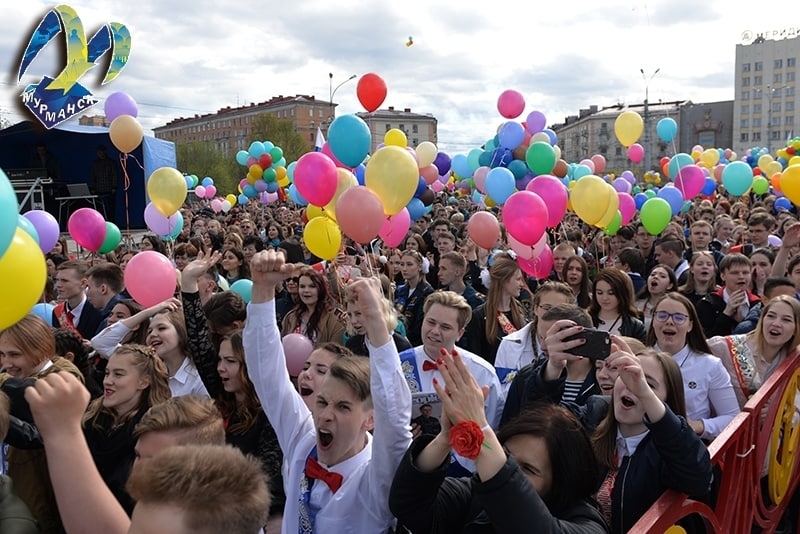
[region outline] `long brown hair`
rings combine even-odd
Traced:
[[[255,424],[262,407],[257,395],[253,384],[249,377],[246,364],[241,331],[235,331],[223,337],[222,341],[228,340],[231,344],[233,354],[239,364],[238,376],[244,392],[244,401],[239,404],[234,393],[230,393],[222,390],[216,401],[224,420],[228,420],[234,415],[238,415],[238,421],[227,427],[227,432],[233,434],[244,434]]]
[[[774,305],[781,302],[790,306],[795,320],[794,333],[792,337],[785,343],[781,350],[787,353],[789,352],[800,344],[800,302],[795,298],[785,295],[778,295],[769,301],[764,307],[755,330],[750,334],[752,337],[761,354],[765,353],[766,343],[763,334],[764,319],[766,315]]]
[[[693,351],[707,354],[711,353],[701,324],[695,308],[687,297],[680,293],[676,292],[670,292],[657,302],[652,311],[654,315],[665,300],[672,300],[681,304],[686,310],[686,314],[692,323],[692,329],[687,333],[686,342]],[[646,346],[654,347],[657,341],[652,321],[646,339]]]
[[[589,276],[588,265],[582,257],[577,255],[573,255],[566,260],[563,267],[561,275],[561,280],[567,280],[567,272],[571,263],[578,263],[581,269],[582,277],[579,288],[579,292],[575,296],[577,305],[585,310],[591,305],[591,282]]]
[[[320,323],[325,314],[331,312],[334,308],[334,302],[332,296],[325,279],[319,272],[310,267],[303,267],[297,276],[299,286],[299,279],[303,277],[309,278],[317,289],[317,301],[313,312],[308,320],[306,330],[306,336],[310,339],[315,340],[318,333]],[[295,306],[290,312],[294,317],[299,325],[300,323],[302,314],[309,310],[306,304],[298,297]]]
[[[594,280],[593,291],[596,292],[598,282],[602,281],[607,283],[611,288],[611,290],[618,301],[618,313],[622,316],[638,318],[639,314],[638,310],[635,305],[633,287],[630,276],[626,273],[616,268],[609,267],[601,270],[596,275]],[[593,294],[593,298],[588,311],[593,318],[597,318],[600,310],[599,304],[595,294]]]
[[[498,254],[495,258],[492,266],[489,271],[491,280],[485,304],[485,335],[491,344],[497,337],[499,332],[499,324],[497,318],[501,296],[506,282],[522,271],[519,264],[509,256],[505,254]],[[510,298],[510,304],[509,319],[516,328],[521,328],[525,323],[525,313],[520,303],[514,298]]]
[[[718,269],[716,262],[713,255],[710,251],[695,251],[692,255],[687,272],[687,279],[685,283],[678,288],[679,292],[686,294],[697,293],[697,283],[694,278],[692,268],[697,260],[704,257],[710,259],[712,263],[714,271],[714,274],[707,284],[705,289],[706,293],[711,293],[715,291],[717,286],[716,281],[716,276]]]

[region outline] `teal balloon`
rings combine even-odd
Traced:
[[[640,218],[643,225],[649,234],[654,235],[658,235],[666,228],[670,221],[672,216],[672,209],[669,203],[664,198],[650,198],[644,204],[640,212]]]
[[[672,157],[669,162],[668,167],[669,176],[674,179],[677,176],[680,169],[689,165],[693,165],[694,161],[692,157],[688,154],[683,153],[679,153]]]
[[[32,222],[21,214],[17,214],[17,225],[30,235],[37,244],[39,244],[39,237],[38,232]]]
[[[753,172],[751,167],[746,163],[742,161],[735,161],[726,165],[722,173],[722,182],[727,192],[735,196],[743,196],[749,189],[753,182]]]
[[[99,253],[106,254],[114,250],[119,244],[122,238],[120,230],[113,222],[106,221],[106,234],[103,242],[101,246],[98,250]],[[182,215],[180,221],[179,225],[182,231],[183,224]]]
[[[349,167],[355,167],[362,163],[370,151],[372,139],[369,127],[363,119],[353,114],[338,116],[331,124],[328,131],[328,146],[333,154],[340,162]]]
[[[670,142],[674,139],[676,135],[678,130],[678,126],[676,121],[670,117],[666,117],[661,119],[657,124],[656,130],[658,135],[662,140],[666,142]]]
[[[488,171],[485,182],[485,188],[486,192],[498,205],[502,205],[515,190],[515,179],[514,175],[509,169],[502,167],[497,167]]]
[[[531,144],[526,152],[526,163],[534,175],[548,174],[552,171],[557,161],[556,154],[552,146],[548,143],[542,141],[538,141]]]
[[[481,166],[480,159],[484,151],[479,148],[474,148],[469,151],[467,157],[467,161],[471,170],[470,176]]]
[[[6,174],[0,168],[0,258],[4,255],[12,241],[18,225],[18,206],[16,193]]]
[[[230,290],[236,293],[241,296],[245,303],[249,303],[251,299],[252,290],[253,282],[247,279],[241,279],[236,281],[230,285]]]
[[[577,180],[585,176],[593,174],[591,168],[585,165],[579,164],[574,168],[573,175],[574,179]]]
[[[513,174],[516,180],[522,179],[528,173],[528,169],[525,163],[519,160],[512,160],[507,167]]]

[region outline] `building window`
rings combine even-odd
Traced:
[[[759,75],[760,76],[754,76],[754,78],[753,85],[758,86],[762,85],[763,81],[763,77]]]
[[[318,112],[318,116],[319,118],[323,118],[324,116],[324,111],[323,109],[319,109]]]
[[[763,62],[759,61],[758,61],[754,63],[754,70],[757,71],[762,71],[763,69]]]
[[[781,110],[781,103],[779,102],[773,102],[771,108],[773,113],[774,112],[780,112]]]
[[[412,140],[412,144],[414,147],[418,146],[419,142],[418,138],[413,138]]]
[[[742,80],[742,86],[745,87],[749,87],[750,85],[750,81],[751,81],[750,77],[744,77]]]
[[[750,63],[743,63],[742,66],[742,72],[750,72]]]
[[[792,116],[787,116],[785,117],[784,118],[784,125],[793,125],[794,121],[794,117]]]
[[[386,123],[385,126],[385,131],[388,132],[392,128],[390,123]]]
[[[745,104],[741,106],[741,113],[744,114],[749,114],[749,105]]]
[[[753,142],[757,142],[761,141],[761,132],[753,132],[752,139]]]
[[[780,118],[781,117],[772,117],[770,121],[770,124],[773,126],[780,126],[781,121]]]
[[[749,100],[750,98],[750,92],[748,91],[743,91],[741,97],[742,100]]]
[[[761,99],[762,97],[762,90],[760,89],[755,89],[754,92],[754,99]]]
[[[399,123],[399,130],[400,130],[405,133],[406,131],[405,126],[402,122],[400,125]]]
[[[412,127],[412,133],[418,133],[418,126],[417,124],[413,124]]]
[[[784,138],[788,140],[789,139],[791,139],[793,134],[793,130],[786,130],[784,133]]]
[[[796,58],[792,57],[788,58],[787,59],[787,67],[795,67],[796,65]]]
[[[787,72],[786,75],[786,82],[794,82],[795,80],[795,72]]]
[[[782,73],[774,73],[773,78],[773,83],[782,83]]]
[[[761,119],[759,118],[754,118],[753,121],[753,127],[756,128],[760,128],[761,126]]]
[[[762,112],[762,104],[758,103],[753,105],[753,112],[757,114]]]
[[[774,67],[775,69],[779,69],[783,67],[783,60],[781,59],[775,59],[774,62]]]
[[[309,108],[309,117],[313,118],[313,109]]]
[[[747,133],[741,133],[740,136],[740,141],[743,142],[747,142],[749,139],[749,134]]]
[[[748,128],[749,126],[749,119],[741,119],[740,124],[740,128]]]
[[[620,147],[616,147],[615,150],[615,155],[617,156],[621,156],[622,154],[622,148]]]
[[[781,132],[779,131],[771,131],[770,134],[770,140],[779,140],[781,137]]]
[[[793,96],[795,92],[795,88],[792,86],[790,86],[785,88],[785,96]]]

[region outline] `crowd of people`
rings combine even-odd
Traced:
[[[50,276],[42,300],[53,304],[52,315],[31,314],[0,333],[0,436],[6,436],[0,481],[0,532],[19,532],[397,533],[458,532],[627,532],[664,491],[673,488],[713,505],[715,478],[707,449],[784,360],[796,357],[800,336],[800,225],[794,213],[773,211],[774,196],[700,199],[655,237],[637,220],[610,236],[570,214],[547,235],[554,256],[551,274],[540,280],[525,273],[504,232],[492,250],[479,247],[469,238],[468,221],[478,208],[468,199],[441,195],[413,225],[400,248],[387,248],[380,239],[362,245],[345,238],[339,255],[327,262],[316,257],[303,243],[305,211],[292,203],[250,204],[217,214],[202,203],[183,207],[184,231],[170,243],[150,233],[107,254],[84,254],[62,239],[46,257]],[[126,291],[123,274],[133,256],[144,249],[162,253],[175,264],[175,295],[145,308]],[[298,376],[291,376],[281,340],[290,333],[305,336],[313,348]],[[611,355],[598,358],[578,355],[588,329],[608,333]],[[251,283],[247,297],[229,288],[243,279]]]

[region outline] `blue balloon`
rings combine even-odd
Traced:
[[[278,191],[279,186],[276,182],[272,181],[274,182],[269,182],[268,181],[266,191],[269,193],[273,193]]]
[[[549,136],[551,146],[555,146],[557,142],[557,135],[552,129],[546,128],[541,131],[544,133]]]
[[[355,167],[362,163],[370,151],[372,139],[369,127],[364,120],[353,114],[338,116],[331,124],[328,131],[328,145],[332,153],[340,162],[349,167]]]
[[[37,244],[39,244],[39,236],[38,232],[32,222],[21,214],[17,214],[17,225],[30,235]]]
[[[247,161],[247,160],[250,156],[248,152],[248,151],[243,150],[239,150],[236,155],[236,160],[239,165],[244,166],[246,165]]]
[[[487,173],[485,184],[485,188],[487,193],[497,204],[502,205],[515,190],[515,179],[513,173],[505,167],[496,167]]]
[[[637,210],[641,210],[641,209],[644,204],[649,198],[645,193],[637,193],[634,197],[635,205]]]
[[[42,319],[49,324],[53,323],[52,322],[52,317],[54,306],[48,303],[36,303],[33,307],[29,313],[36,315]]]
[[[272,168],[279,167],[285,167],[286,165],[286,161],[285,157],[281,157],[277,162],[273,162],[272,167]]]
[[[471,170],[469,176],[471,176],[474,171],[481,166],[479,162],[480,157],[484,151],[479,148],[474,148],[469,151],[467,156],[467,160]]]
[[[175,225],[172,229],[168,235],[159,236],[162,240],[170,242],[175,240],[181,233],[183,229],[184,224],[184,220],[182,215],[180,211],[175,213]]]
[[[523,127],[520,123],[513,121],[508,121],[502,124],[498,132],[499,146],[505,148],[512,150],[518,147],[524,141],[525,131]]]
[[[184,178],[187,185],[187,189],[189,190],[193,190],[194,188],[194,182],[191,176],[192,175],[185,175]]]
[[[417,198],[412,198],[409,202],[406,207],[412,220],[416,220],[422,217],[426,214],[426,208],[422,201]]]
[[[667,142],[671,142],[675,137],[677,133],[678,126],[675,120],[669,117],[665,117],[660,120],[657,124],[656,130],[658,135],[663,141]]]
[[[684,203],[684,199],[682,193],[675,187],[663,187],[658,191],[657,196],[667,201],[671,208],[673,216],[679,214]]]
[[[591,168],[586,165],[577,164],[573,171],[573,178],[576,180],[585,176],[593,174]]]
[[[249,303],[251,299],[252,290],[253,282],[247,279],[241,279],[236,281],[230,285],[230,290],[240,295],[245,303]]]
[[[300,206],[304,206],[308,205],[308,201],[301,196],[294,184],[291,184],[289,187],[288,194],[290,199]]]
[[[748,191],[752,184],[753,180],[753,172],[751,167],[746,163],[742,161],[734,161],[725,166],[722,173],[722,183],[728,193],[735,196],[742,196]]]
[[[237,197],[237,200],[238,204],[243,205],[247,204],[249,200],[249,197],[243,193]]]
[[[491,167],[493,154],[493,151],[483,151],[479,158],[479,162],[480,166],[485,167]]]
[[[516,180],[522,180],[528,173],[528,169],[526,163],[520,160],[514,159],[508,163],[507,167],[513,174]],[[517,188],[520,189],[525,189],[523,188]]]
[[[11,244],[18,225],[18,206],[17,197],[13,187],[5,173],[0,168],[0,256],[1,258]]]
[[[248,153],[250,157],[258,158],[267,151],[263,143],[258,141],[253,141],[250,146]]]
[[[423,177],[420,177],[419,179],[417,188],[414,194],[414,197],[419,197],[428,189],[428,185]]]
[[[451,167],[454,173],[461,178],[468,178],[472,176],[472,172],[466,155],[458,154],[452,157],[451,163]]]
[[[214,182],[212,178],[207,176],[203,178],[202,183],[203,186],[206,187],[213,185],[214,185]]]
[[[275,146],[271,141],[266,140],[262,142],[266,153],[272,150]]]
[[[787,197],[780,197],[775,200],[773,207],[776,213],[780,213],[781,210],[790,211],[792,208],[792,204]]]
[[[365,165],[362,163],[357,166],[354,170],[354,174],[356,178],[359,185],[364,186],[365,184]]]
[[[702,190],[702,194],[707,196],[713,194],[716,190],[717,183],[715,179],[710,177],[706,177],[704,183],[703,189]]]
[[[247,199],[254,198],[258,196],[258,192],[254,185],[248,183],[242,190],[242,195]]]

